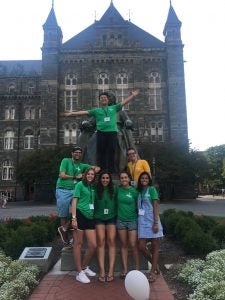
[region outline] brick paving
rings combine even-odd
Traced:
[[[74,276],[69,274],[59,275],[54,275],[46,274],[40,283],[35,289],[29,299],[30,300],[65,300],[63,299],[72,300],[76,299],[83,300],[90,300],[88,299],[97,300],[129,300],[133,299],[127,294],[124,284],[124,281],[117,277],[116,277],[114,281],[110,283],[101,283],[97,281],[97,278],[91,278],[91,282],[88,284],[82,284],[76,281]],[[175,300],[171,293],[163,277],[160,275],[155,282],[150,284],[150,300]]]

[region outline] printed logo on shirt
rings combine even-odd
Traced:
[[[129,193],[125,195],[127,196],[125,197],[132,198],[132,194],[130,193]]]
[[[77,171],[81,171],[81,169],[79,166],[77,167],[76,168]]]

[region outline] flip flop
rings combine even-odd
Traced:
[[[105,280],[105,276],[99,276],[98,279],[99,282],[104,283],[105,283],[106,279]]]
[[[114,276],[111,276],[107,275],[106,280],[106,282],[112,282],[114,280]]]

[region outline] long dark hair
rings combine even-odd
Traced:
[[[149,186],[153,185],[152,184],[152,180],[149,173],[145,171],[141,173],[138,179],[137,189],[140,193],[143,189],[143,187],[141,183],[141,178],[143,175],[147,175],[147,176],[149,180]]]
[[[102,184],[101,180],[102,176],[107,174],[108,175],[110,180],[109,179],[109,183],[108,186],[107,186],[110,197],[112,200],[114,193],[114,185],[113,183],[111,174],[107,171],[101,171],[99,175],[97,184],[96,188],[96,192],[98,199],[102,199],[104,187]]]
[[[95,175],[94,180],[93,178],[92,184],[94,184],[95,183],[96,173],[94,168],[88,168],[85,172],[83,176],[83,177],[82,181],[85,186],[89,185],[88,184],[87,178],[87,174],[90,170],[94,170],[93,171]]]

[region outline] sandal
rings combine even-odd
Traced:
[[[105,276],[99,276],[98,279],[99,282],[104,283],[105,283],[106,279],[105,280]]]
[[[156,281],[156,276],[158,276],[153,273],[150,273],[148,279],[149,282],[152,283]]]
[[[125,279],[127,274],[128,273],[121,273],[120,276],[121,279]]]
[[[114,280],[114,276],[111,276],[107,275],[106,278],[106,282],[112,282]]]

